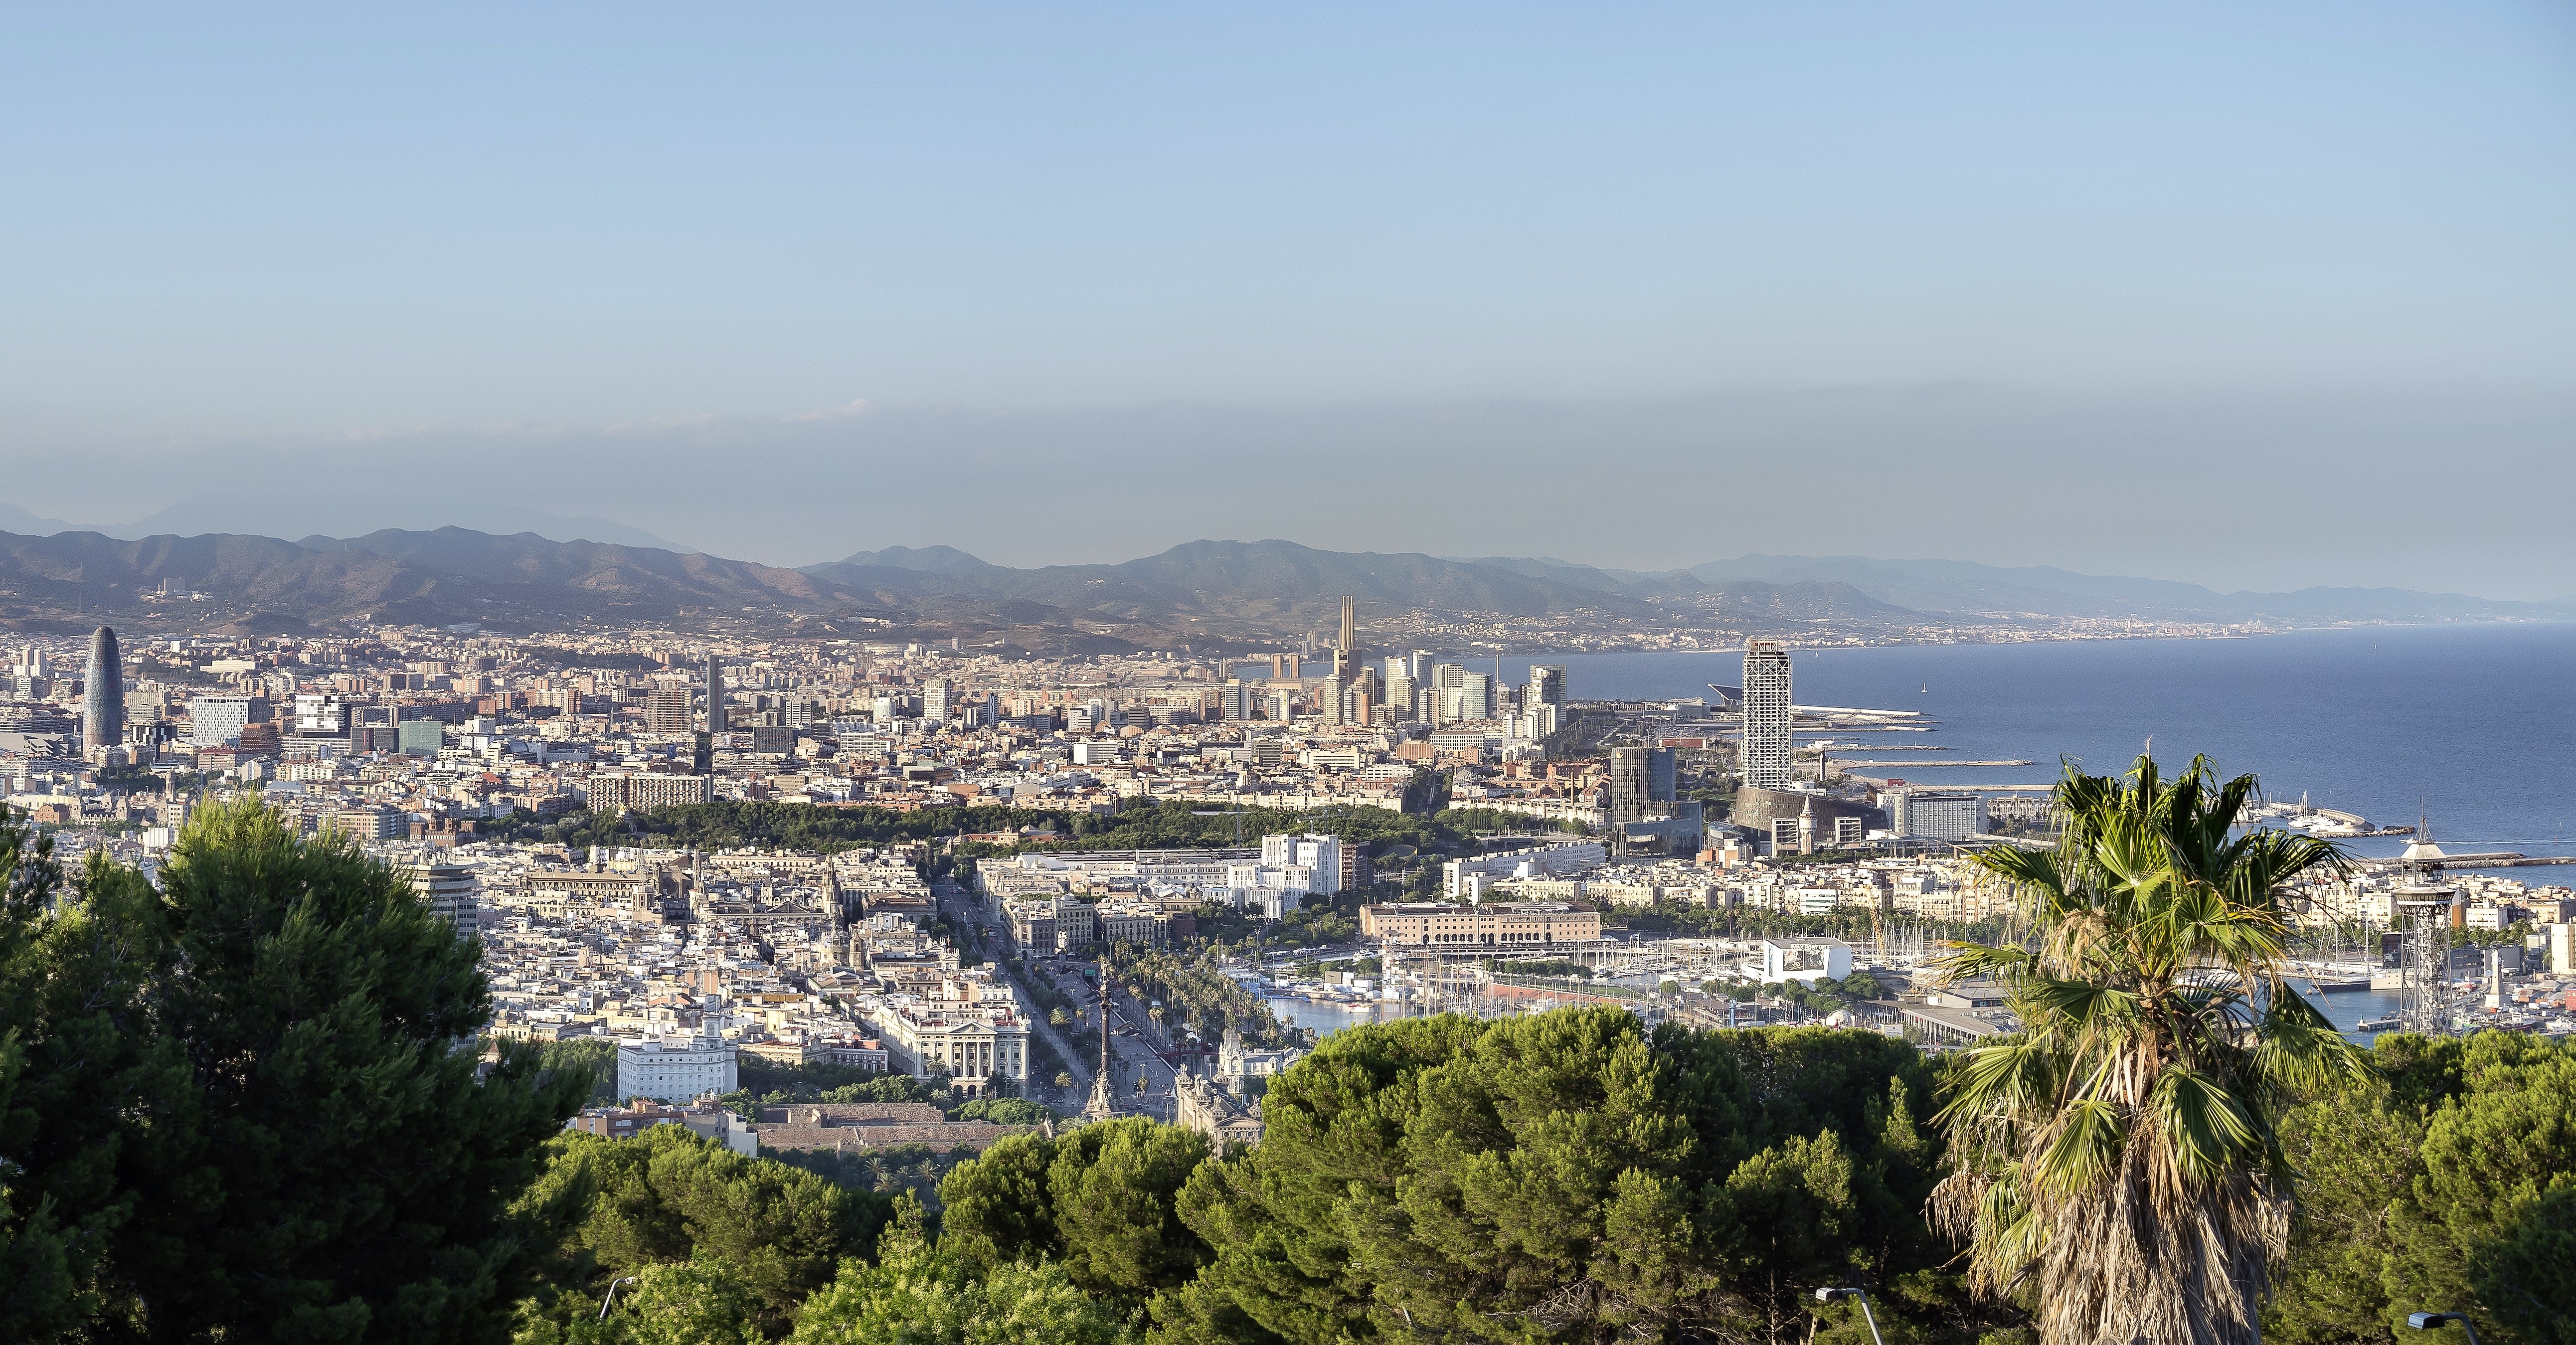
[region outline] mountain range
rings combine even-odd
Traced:
[[[137,611],[165,584],[208,595],[195,605],[150,599],[165,620],[194,616],[287,625],[358,619],[519,629],[722,620],[832,634],[975,639],[979,645],[1078,652],[1187,643],[1254,645],[1330,628],[1344,594],[1359,600],[1364,623],[1404,615],[1518,619],[1548,630],[1690,630],[1758,634],[1870,633],[1900,636],[1911,626],[2036,625],[2081,618],[2293,624],[2354,620],[2415,621],[2576,616],[2576,603],[2516,603],[2384,589],[2311,589],[2289,594],[2224,593],[2177,582],[1947,562],[1750,555],[1661,573],[1608,569],[1554,559],[1324,551],[1285,541],[1196,541],[1122,564],[1006,568],[952,547],[888,548],[794,569],[669,548],[444,527],[293,540],[229,533],[118,538],[96,531],[0,535],[0,620],[23,625],[63,620],[65,614]]]
[[[360,492],[343,497],[324,492],[287,495],[255,490],[214,492],[190,497],[124,524],[76,523],[40,516],[18,505],[0,502],[0,531],[37,536],[84,530],[127,541],[156,536],[240,532],[283,537],[325,528],[335,535],[354,535],[387,528],[456,526],[503,534],[529,532],[550,540],[596,542],[685,552],[693,549],[620,521],[593,516],[567,516],[501,502],[409,498],[401,492]]]

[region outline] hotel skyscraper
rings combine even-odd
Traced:
[[[1792,779],[1791,730],[1791,662],[1789,654],[1777,641],[1750,641],[1745,654],[1743,677],[1743,735],[1740,765],[1743,784],[1754,788],[1777,789],[1788,787]]]

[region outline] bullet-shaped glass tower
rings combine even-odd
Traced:
[[[116,634],[110,627],[100,626],[94,632],[85,673],[83,705],[83,744],[85,751],[121,745],[123,738],[124,714],[121,660]]]

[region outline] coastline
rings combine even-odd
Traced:
[[[2244,641],[2295,635],[2365,630],[2403,631],[2463,628],[2576,626],[2576,617],[2515,617],[2505,616],[2419,621],[2365,621],[2269,626],[2250,629],[2220,626],[2206,628],[2121,631],[2028,631],[1988,638],[1945,637],[1932,638],[1837,636],[1807,641],[1782,637],[1777,641],[1794,652],[1869,648],[2073,644],[2151,641]],[[1618,644],[1583,646],[1478,643],[1422,646],[1434,656],[1467,660],[1515,659],[1613,655],[1699,655],[1741,654],[1746,644],[1740,640],[1720,644],[1646,647]]]

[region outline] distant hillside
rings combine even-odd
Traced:
[[[962,551],[941,544],[924,548],[892,547],[874,551],[862,551],[844,559],[840,564],[855,567],[880,567],[952,574],[969,573],[995,568],[981,559]]]
[[[290,541],[232,533],[119,540],[93,531],[40,537],[0,534],[0,618],[23,622],[50,614],[130,610],[167,579],[206,596],[209,604],[161,611],[241,622],[318,622],[354,618],[538,629],[585,623],[668,622],[713,618],[802,623],[818,634],[974,638],[985,645],[1079,651],[1209,640],[1278,640],[1333,626],[1343,594],[1357,598],[1367,621],[1414,613],[1561,619],[1651,629],[1725,622],[1754,625],[1906,616],[1841,584],[1703,584],[1682,575],[1636,584],[1632,593],[1607,592],[1588,576],[1527,575],[1515,567],[1451,561],[1416,553],[1334,553],[1283,541],[1198,541],[1122,564],[1010,569],[950,547],[888,548],[798,570],[674,550],[448,528]]]
[[[35,536],[0,533],[0,620],[27,626],[73,614],[133,611],[166,579],[208,596],[204,603],[157,611],[213,622],[323,622],[355,618],[537,630],[579,625],[734,620],[785,625],[823,636],[974,639],[980,646],[1073,652],[1202,643],[1278,641],[1334,626],[1343,594],[1359,600],[1364,623],[1422,614],[1446,622],[1511,618],[1600,633],[1672,630],[1800,634],[1828,622],[1840,633],[1898,633],[1932,620],[1947,624],[2105,616],[2194,621],[2426,620],[2568,614],[2562,604],[2521,604],[2389,590],[2319,589],[2293,594],[2219,594],[2191,585],[2048,570],[1843,558],[1748,557],[1659,574],[1602,569],[1550,559],[1444,559],[1420,553],[1340,553],[1282,541],[1196,541],[1120,564],[1007,568],[945,546],[861,551],[844,560],[795,570],[677,550],[448,528],[290,541],[241,534],[161,535],[129,541],[86,530]]]

